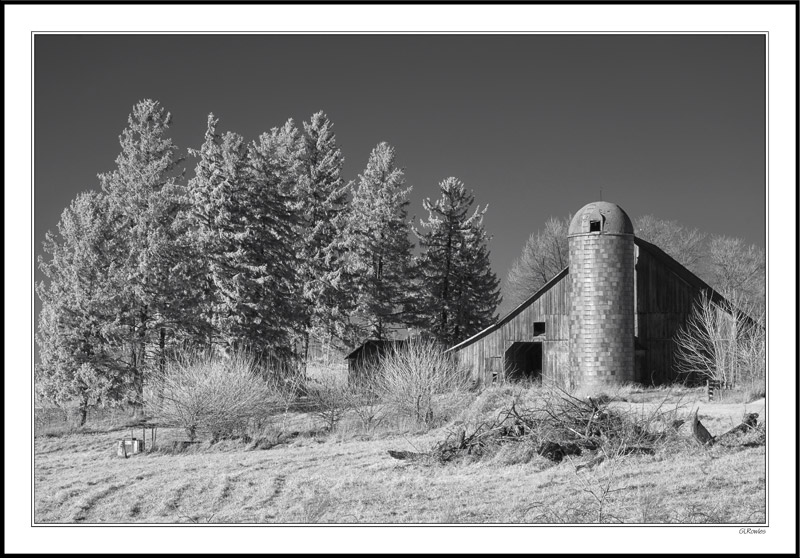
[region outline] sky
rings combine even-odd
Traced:
[[[46,230],[55,228],[61,212],[80,191],[99,188],[97,173],[113,170],[121,133],[134,103],[144,98],[157,99],[174,116],[171,137],[180,148],[200,147],[210,111],[220,119],[218,131],[236,131],[249,140],[293,117],[298,124],[321,109],[330,117],[345,159],[344,178],[357,179],[372,149],[382,140],[391,143],[412,190],[409,214],[423,219],[422,199],[438,196],[438,183],[451,175],[463,181],[480,206],[489,205],[485,220],[494,271],[502,280],[530,234],[540,229],[549,216],[565,217],[599,198],[619,204],[633,219],[648,213],[714,234],[733,235],[764,248],[766,223],[766,168],[765,41],[763,35],[525,35],[36,35],[34,42],[34,238],[38,255]],[[187,158],[187,178],[193,176],[195,160]]]

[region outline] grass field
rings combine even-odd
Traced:
[[[447,435],[452,423],[432,430],[386,429],[367,436],[345,426],[336,434],[315,433],[313,418],[295,413],[290,419],[301,434],[287,443],[263,451],[236,441],[200,444],[186,453],[173,454],[157,451],[124,459],[116,456],[116,439],[130,435],[130,429],[113,428],[54,431],[34,438],[35,523],[597,523],[763,523],[765,519],[765,447],[702,447],[692,440],[686,424],[679,431],[686,441],[648,455],[632,455],[610,459],[593,468],[575,468],[587,460],[581,456],[554,463],[537,455],[520,461],[512,444],[494,455],[472,462],[437,464],[421,461],[400,461],[389,457],[387,450],[426,451]],[[680,396],[685,414],[699,406],[699,417],[712,434],[719,434],[740,423],[744,411],[764,414],[764,403],[705,403],[699,390]],[[657,391],[631,392],[611,407],[641,411],[670,395]],[[160,443],[183,437],[179,431],[158,430]]]

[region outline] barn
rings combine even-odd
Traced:
[[[601,201],[588,204],[576,213],[570,223],[568,235],[569,265],[517,307],[490,327],[448,349],[483,385],[521,379],[545,379],[571,388],[580,387],[595,389],[627,382],[634,382],[658,385],[674,381],[677,375],[674,368],[675,348],[673,336],[689,315],[698,296],[704,290],[717,302],[725,300],[703,281],[655,245],[635,237],[632,223],[628,215],[616,204]]]

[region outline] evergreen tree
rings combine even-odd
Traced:
[[[101,194],[90,191],[79,195],[63,213],[57,227],[58,234],[47,233],[43,248],[50,258],[39,257],[39,267],[47,278],[35,288],[42,302],[36,339],[39,350],[39,362],[36,368],[36,390],[43,398],[56,404],[77,401],[81,414],[81,424],[85,423],[87,408],[91,403],[120,400],[124,397],[130,378],[126,377],[126,363],[121,361],[117,348],[121,331],[118,319],[119,254],[114,252],[107,202]]]
[[[302,303],[302,358],[307,361],[310,338],[313,332],[342,339],[346,338],[351,295],[344,264],[344,235],[348,206],[348,187],[341,175],[344,160],[333,132],[333,125],[322,111],[311,116],[310,122],[303,122],[304,132],[298,154],[301,164],[294,191],[299,228],[297,253],[299,257],[298,278],[298,296]]]
[[[355,321],[366,334],[377,339],[388,339],[393,330],[409,324],[411,320],[409,308],[413,300],[414,271],[412,257],[413,245],[409,238],[409,223],[407,215],[408,197],[412,187],[405,187],[404,172],[395,166],[395,150],[383,141],[372,150],[365,171],[361,174],[355,187],[346,229],[349,253],[348,268],[353,277],[356,298]]]
[[[245,148],[240,136],[229,133],[223,138],[223,155],[228,157],[229,187],[224,197],[227,207],[217,225],[224,243],[214,281],[222,303],[218,311],[220,328],[229,346],[245,346],[261,357],[285,357],[290,355],[293,334],[299,330],[297,315],[302,311],[294,295],[298,264],[296,251],[297,219],[292,191],[301,165],[298,156],[301,137],[291,119],[283,127],[273,129]]]
[[[185,282],[174,276],[173,269],[180,254],[176,247],[175,225],[184,206],[183,192],[178,182],[178,166],[182,160],[175,144],[166,136],[172,117],[155,101],[149,99],[137,103],[128,119],[128,126],[120,137],[121,152],[116,160],[117,167],[114,171],[98,176],[109,201],[109,209],[114,221],[113,239],[119,244],[124,281],[119,285],[122,301],[118,309],[128,329],[127,343],[129,348],[128,365],[130,369],[137,401],[141,405],[145,370],[156,360],[163,369],[166,356],[167,337],[174,337],[175,331],[185,323],[187,301],[180,296],[180,288]]]
[[[251,179],[247,146],[239,135],[228,133],[222,136],[216,132],[218,120],[211,113],[208,118],[204,142],[200,149],[189,149],[190,153],[198,158],[194,176],[188,183],[188,198],[190,202],[187,251],[194,265],[195,279],[194,286],[198,294],[198,314],[206,326],[206,344],[235,345],[236,335],[230,326],[229,313],[233,312],[231,298],[236,295],[226,288],[238,270],[233,262],[239,249],[237,237],[244,229],[242,198],[246,189],[245,182]]]
[[[425,232],[415,229],[422,251],[420,261],[422,294],[418,305],[421,321],[427,331],[441,343],[448,346],[467,338],[492,324],[496,319],[495,312],[500,299],[499,281],[490,266],[487,235],[483,226],[483,218],[488,206],[482,210],[478,207],[469,215],[475,196],[457,179],[451,176],[439,184],[441,196],[437,201],[424,200],[423,207],[429,214],[428,220],[420,223]]]

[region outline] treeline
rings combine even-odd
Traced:
[[[182,170],[185,157],[169,137],[171,115],[155,100],[136,103],[120,138],[121,149],[114,170],[99,175],[100,189],[80,193],[63,212],[55,233],[48,232],[39,266],[47,278],[35,287],[42,304],[36,339],[40,351],[35,384],[39,396],[54,402],[124,401],[140,404],[148,374],[161,370],[178,349],[214,347],[225,352],[246,349],[262,362],[296,371],[305,368],[311,336],[320,336],[351,347],[368,337],[387,339],[400,329],[413,328],[448,346],[492,324],[500,297],[498,280],[489,266],[488,237],[482,221],[487,208],[474,207],[474,197],[456,177],[439,183],[440,197],[423,201],[427,217],[414,228],[408,216],[410,190],[392,147],[384,141],[371,150],[365,170],[350,183],[342,177],[343,156],[328,117],[320,111],[298,127],[292,119],[250,141],[233,132],[218,132],[218,119],[210,114],[202,146],[187,151],[196,162],[193,177],[187,178]]]

